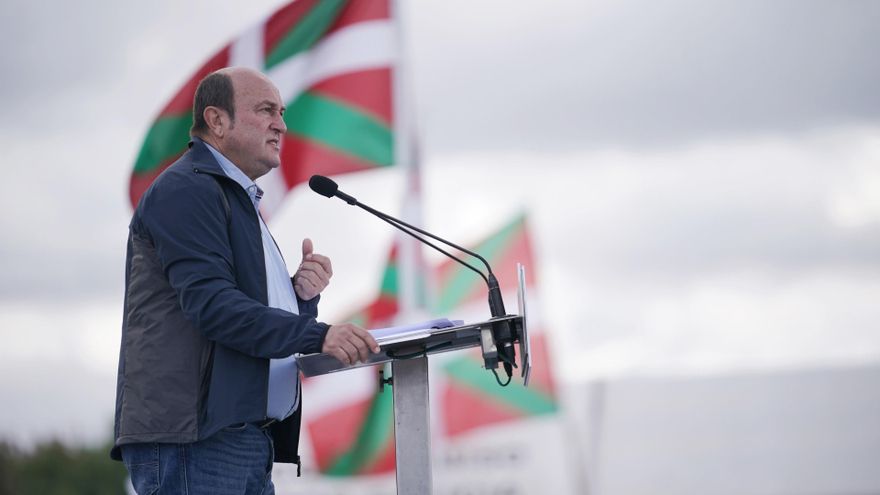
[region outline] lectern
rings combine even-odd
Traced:
[[[297,356],[297,360],[304,375],[309,377],[391,362],[395,432],[397,494],[432,494],[430,411],[428,381],[428,356],[437,353],[455,351],[473,347],[481,347],[484,357],[490,360],[497,355],[496,329],[503,324],[513,329],[514,342],[520,344],[519,367],[523,383],[528,386],[531,363],[527,321],[525,271],[523,265],[517,265],[518,289],[517,296],[519,314],[492,318],[486,321],[444,328],[427,328],[380,346],[381,352],[371,356],[368,362],[347,366],[329,355],[321,353]]]

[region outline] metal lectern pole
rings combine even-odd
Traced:
[[[432,489],[431,441],[429,407],[428,366],[427,356],[413,359],[393,360],[392,365],[394,414],[395,420],[396,472],[397,490],[398,495],[431,495]]]

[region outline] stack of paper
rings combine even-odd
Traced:
[[[384,328],[369,330],[380,346],[395,343],[422,338],[429,336],[432,329],[440,329],[463,325],[463,320],[450,320],[446,318],[440,318],[411,324]]]

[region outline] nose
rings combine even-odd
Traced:
[[[275,118],[273,124],[272,124],[274,129],[283,134],[286,132],[287,128],[286,124],[284,121],[283,115],[279,112],[275,114]]]

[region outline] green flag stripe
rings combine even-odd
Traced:
[[[380,290],[380,293],[392,297],[396,297],[398,293],[398,269],[396,264],[389,264],[386,268],[383,277]]]
[[[392,410],[393,404],[390,391],[385,393],[376,393],[367,416],[363,424],[352,449],[340,456],[327,470],[327,474],[337,476],[355,475],[377,456],[382,450],[391,435],[393,411]]]
[[[189,139],[189,130],[192,124],[192,114],[177,115],[158,118],[148,132],[135,164],[134,173],[139,174],[149,173],[170,158],[186,149]]]
[[[453,380],[461,385],[478,391],[482,394],[491,397],[497,401],[511,406],[529,415],[549,414],[556,411],[557,407],[553,398],[533,388],[526,388],[518,383],[512,383],[506,388],[499,387],[493,375],[469,358],[458,358],[451,361],[444,366],[445,370]]]
[[[437,297],[436,307],[434,313],[441,314],[445,313],[453,309],[460,304],[461,300],[465,298],[469,295],[472,288],[478,283],[479,279],[475,278],[473,273],[469,270],[457,269],[449,281],[441,290]]]
[[[265,68],[270,69],[284,60],[310,48],[321,38],[336,19],[340,10],[346,4],[346,0],[320,0],[278,43],[266,57]]]
[[[283,116],[289,132],[310,140],[319,142],[337,150],[342,151],[379,166],[390,166],[393,161],[393,140],[390,128],[369,115],[337,101],[309,92],[301,94],[289,107]]]
[[[480,283],[471,271],[458,266],[447,284],[441,288],[437,298],[437,305],[435,312],[441,314],[446,313],[460,304],[462,299],[466,298],[470,293],[471,288],[476,284]],[[475,251],[488,259],[491,263],[498,258],[522,225],[522,218],[506,227],[502,231],[488,239],[478,247]]]

